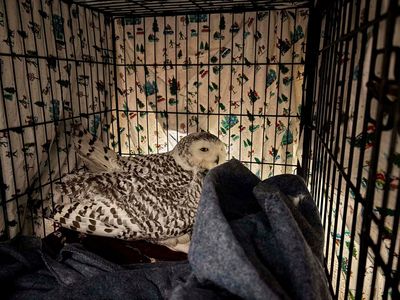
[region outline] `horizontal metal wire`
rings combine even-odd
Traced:
[[[221,112],[219,113],[212,112],[208,112],[186,111],[177,111],[173,109],[169,110],[161,110],[159,109],[158,111],[152,110],[151,111],[147,110],[132,110],[128,108],[129,109],[123,110],[119,110],[120,113],[127,112],[132,112],[150,114],[160,114],[167,113],[170,115],[183,115],[216,116],[234,116],[247,117],[250,115],[241,113],[243,114],[233,112],[229,113],[230,112],[226,113]],[[262,118],[268,117],[281,118],[299,118],[299,115],[281,114],[265,114],[259,115],[255,114],[251,116],[253,117]]]
[[[108,62],[104,62],[105,59],[101,60],[92,59],[86,58],[88,59],[77,59],[65,57],[59,57],[51,56],[51,57],[36,55],[20,53],[10,53],[0,52],[0,56],[2,56],[16,58],[34,59],[37,60],[39,59],[48,61],[50,59],[56,61],[54,62],[61,61],[74,62],[78,63],[87,64],[92,64],[94,63],[102,65],[109,65],[114,66],[114,64],[112,60],[112,57],[108,58],[107,56],[107,59],[111,60]]]
[[[310,6],[311,1],[295,1],[270,0],[244,1],[232,0],[216,1],[194,0],[181,0],[183,1],[171,0],[158,1],[140,0],[135,1],[129,0],[116,0],[102,1],[80,0],[74,0],[73,2],[94,10],[115,16],[125,16],[125,15],[141,17],[156,16],[170,16],[186,14],[217,13],[223,13],[236,12],[240,13],[250,11],[275,10],[294,8],[306,8]]]
[[[258,61],[254,62],[239,62],[223,63],[225,62],[217,63],[209,63],[205,62],[195,63],[146,63],[148,64],[140,63],[127,63],[123,64],[119,63],[115,64],[118,66],[127,67],[135,67],[135,66],[139,67],[143,66],[150,67],[163,67],[163,68],[171,66],[180,66],[184,67],[193,66],[200,66],[198,67],[207,66],[268,66],[285,65],[289,66],[296,65],[304,65],[304,62],[263,62]]]
[[[260,162],[244,160],[242,158],[241,162],[244,163],[258,165],[264,165],[279,166],[296,167],[298,166],[294,164],[292,164],[277,163],[267,162]],[[130,156],[133,154],[127,153],[126,152],[121,154],[123,156]],[[232,157],[233,159],[233,156]]]
[[[116,108],[111,110],[101,110],[96,112],[88,113],[81,113],[78,115],[69,117],[65,117],[61,119],[57,120],[52,120],[40,122],[34,122],[27,124],[19,126],[4,128],[0,128],[0,132],[14,132],[22,134],[23,133],[23,129],[34,127],[51,124],[56,124],[62,122],[71,120],[79,118],[86,118],[90,116],[97,115],[99,115],[111,112],[116,112]]]

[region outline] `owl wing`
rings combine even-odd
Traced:
[[[96,173],[88,173],[76,175],[67,175],[57,187],[61,194],[74,202],[57,206],[53,219],[65,227],[85,233],[128,239],[145,239],[156,240],[178,235],[190,223],[186,220],[194,215],[191,211],[190,215],[186,203],[191,191],[190,185],[191,181],[190,173],[186,173],[174,167],[173,157],[158,157],[153,157],[149,160],[143,159],[141,163],[133,166],[131,171],[120,171]],[[155,164],[157,160],[161,164]]]
[[[132,189],[126,184],[129,179],[132,186],[141,186],[134,177],[130,178],[128,174],[121,172],[104,172],[99,174],[89,173],[74,175],[75,174],[68,175],[64,178],[62,183],[57,183],[57,190],[68,199],[74,201],[57,206],[52,219],[57,222],[63,227],[69,228],[80,232],[112,237],[117,237],[128,231],[140,232],[140,228],[132,222],[128,221],[130,218],[124,208],[118,203],[118,199],[125,198]]]

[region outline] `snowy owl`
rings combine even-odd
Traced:
[[[61,205],[57,206],[52,218],[63,227],[89,234],[112,237],[129,240],[145,240],[173,247],[182,237],[183,243],[188,241],[187,237],[191,231],[200,197],[203,179],[206,171],[225,161],[226,157],[225,145],[214,135],[204,132],[190,134],[179,141],[172,151],[160,154],[141,155],[130,157],[121,157],[81,128],[74,139],[78,155],[83,158],[89,169],[89,173],[65,175],[63,182],[58,184],[57,189],[67,200]]]

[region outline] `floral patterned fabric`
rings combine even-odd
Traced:
[[[202,130],[208,131],[218,136],[228,146],[229,158],[235,157],[245,163],[254,173],[263,178],[276,174],[293,172],[297,161],[299,122],[305,51],[305,40],[308,11],[303,9],[233,14],[209,14],[148,18],[128,18],[116,20],[116,40],[118,72],[119,120],[122,153],[127,154],[164,152],[170,150],[181,135]]]
[[[10,238],[22,230],[27,234],[45,235],[53,231],[52,224],[43,225],[42,209],[62,200],[55,197],[52,183],[76,167],[76,157],[70,150],[70,122],[81,122],[93,133],[101,134],[105,141],[111,140],[113,131],[111,111],[113,107],[113,80],[111,26],[104,16],[75,5],[68,5],[63,2],[46,0],[0,0],[0,60],[1,74],[0,113],[0,159],[4,193],[1,200],[0,213],[0,236],[6,233],[6,221]]]

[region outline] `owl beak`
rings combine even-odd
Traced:
[[[199,173],[203,175],[204,176],[206,176],[209,170],[207,169],[202,169],[202,171],[201,169]]]
[[[219,163],[219,156],[218,156],[215,162],[218,166]]]

